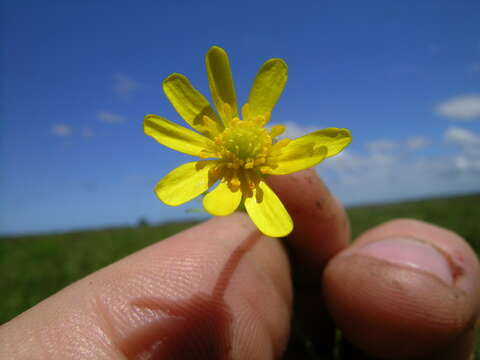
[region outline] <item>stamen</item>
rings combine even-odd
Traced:
[[[256,199],[257,203],[261,203],[263,201],[263,197],[264,193],[262,189],[258,187],[256,189]]]
[[[268,174],[271,169],[271,167],[269,166],[261,166],[259,169],[262,174]]]
[[[234,170],[230,178],[229,183],[232,190],[233,191],[235,191],[239,189],[241,185],[241,182],[238,176],[237,171]]]
[[[206,115],[204,115],[202,119],[203,121],[204,126],[208,127],[209,128],[216,128],[216,123],[211,118]]]
[[[286,138],[284,138],[279,141],[272,146],[270,153],[271,156],[279,155],[282,149],[288,145],[291,141],[290,139]]]
[[[212,168],[208,171],[208,183],[209,187],[214,185],[213,184],[220,178],[221,178],[222,172],[222,166],[221,164],[217,166]]]
[[[236,118],[231,119],[230,124],[231,127],[238,127],[238,126],[241,122],[241,121],[238,117],[234,117]]]
[[[256,124],[262,127],[266,124],[266,120],[264,116],[258,115],[254,120]]]
[[[254,170],[250,170],[245,172],[245,176],[248,183],[248,187],[251,189],[254,189],[259,183],[261,179],[261,178],[258,172]]]
[[[286,128],[282,125],[276,125],[274,126],[273,126],[270,132],[270,136],[273,138],[274,138],[284,133]]]
[[[205,159],[207,158],[214,157],[215,154],[211,151],[205,149],[201,151],[198,156],[201,158]]]
[[[263,155],[262,157],[259,157],[255,159],[254,165],[256,166],[261,165],[265,163],[266,159]]]
[[[244,120],[248,120],[249,119],[249,115],[250,105],[247,103],[243,105],[242,110],[242,117]]]
[[[255,162],[253,162],[255,161],[251,159],[247,159],[249,160],[245,162],[244,168],[249,169],[253,168]]]
[[[252,118],[250,112],[250,106],[247,102],[242,108],[243,121],[237,116],[229,118],[229,122],[226,127],[214,140],[215,146],[210,152],[206,151],[202,152],[202,157],[213,153],[217,155],[222,166],[219,175],[228,185],[233,192],[240,189],[245,197],[251,197],[255,194],[257,201],[261,202],[263,198],[263,191],[258,187],[265,174],[271,173],[273,169],[278,168],[278,160],[283,148],[289,144],[290,139],[284,139],[274,142],[274,138],[285,132],[285,125],[276,125],[269,131],[263,127],[269,114],[261,115]],[[225,116],[231,115],[231,109],[228,104],[224,104]],[[212,176],[217,174],[212,172]]]
[[[223,105],[223,109],[225,120],[226,123],[228,124],[232,118],[232,114],[233,115],[231,106],[227,103],[224,103]]]

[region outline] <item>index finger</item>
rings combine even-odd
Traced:
[[[275,176],[268,178],[268,183],[280,197],[291,216],[294,223],[294,228],[291,234],[287,239],[287,244],[296,274],[295,280],[298,286],[316,288],[321,282],[321,274],[328,261],[336,254],[347,246],[350,238],[350,228],[347,215],[343,207],[338,200],[334,197],[314,170],[309,169],[286,176]]]
[[[306,352],[305,341],[305,335],[314,346],[317,353],[331,354],[334,343],[334,326],[326,309],[321,289],[323,270],[330,259],[347,246],[350,236],[350,228],[347,215],[343,207],[331,193],[314,170],[306,170],[286,176],[270,177],[267,181],[279,196],[293,219],[294,225],[294,230],[286,240],[286,245],[289,251],[295,290],[294,310],[294,328],[301,328],[302,337],[292,333],[286,358],[299,358],[302,351]]]
[[[277,240],[262,236],[244,214],[237,213],[231,216],[213,219],[148,247],[78,281],[0,327],[0,359],[176,359],[256,359],[279,358],[287,340],[290,313],[291,291],[288,263],[282,247]]]

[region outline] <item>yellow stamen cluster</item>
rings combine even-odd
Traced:
[[[269,114],[249,118],[249,107],[247,103],[242,109],[243,121],[237,117],[231,117],[231,110],[226,104],[224,111],[227,120],[225,129],[214,138],[214,148],[203,152],[202,157],[215,157],[219,159],[217,165],[209,171],[209,177],[212,184],[220,179],[226,182],[232,191],[236,192],[240,189],[245,196],[249,197],[253,195],[253,191],[258,185],[264,174],[268,173],[269,169],[277,168],[277,159],[282,149],[289,143],[291,139],[274,140],[285,131],[285,127],[281,125],[274,126],[270,132],[264,127]],[[262,195],[257,190],[257,197]]]

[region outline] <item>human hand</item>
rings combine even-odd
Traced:
[[[142,250],[75,283],[0,327],[0,359],[210,359],[309,359],[294,338],[289,339],[292,308],[303,335],[310,339],[317,354],[331,353],[334,343],[332,318],[356,349],[345,357],[373,356],[382,358],[467,359],[471,351],[480,303],[480,268],[475,254],[461,238],[446,230],[421,222],[409,220],[393,221],[370,230],[348,247],[350,235],[348,220],[342,207],[329,192],[313,171],[304,171],[292,175],[270,178],[270,184],[283,200],[295,223],[294,232],[283,242],[262,236],[243,213],[213,219]]]

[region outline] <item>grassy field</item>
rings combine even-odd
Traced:
[[[74,281],[145,246],[176,233],[195,224],[195,222],[184,222],[159,225],[117,228],[76,232],[61,234],[0,238],[0,291],[3,295],[0,300],[0,324],[8,320]],[[465,238],[480,255],[480,194],[466,196],[357,207],[348,210],[352,225],[353,236],[357,235],[369,228],[394,218],[403,217],[415,218],[433,223],[455,231]]]

